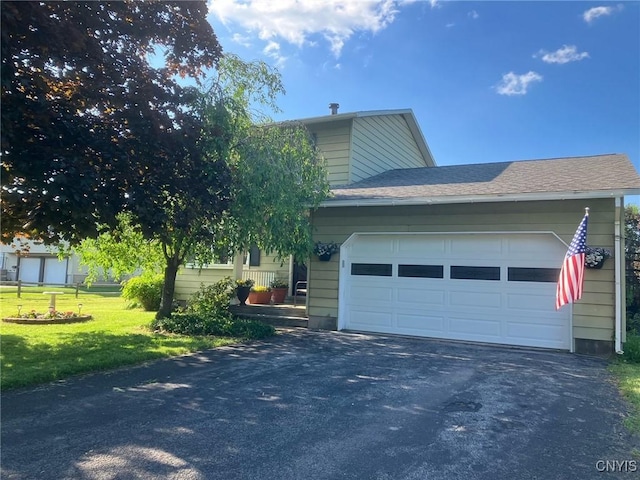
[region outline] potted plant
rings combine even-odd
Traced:
[[[325,243],[323,242],[316,242],[313,251],[316,256],[317,254],[319,261],[329,261],[333,253],[339,252],[339,245],[334,242]]]
[[[288,283],[284,280],[280,279],[276,279],[272,281],[270,285],[272,293],[272,297],[273,303],[284,303],[286,297],[288,292]]]
[[[585,252],[585,265],[587,268],[600,269],[604,265],[604,261],[611,256],[611,252],[606,249],[598,247],[586,247]]]
[[[241,305],[246,305],[246,301],[249,296],[251,288],[254,284],[254,280],[250,279],[240,279],[236,281],[236,295]]]
[[[269,304],[271,300],[271,292],[270,288],[265,286],[258,285],[251,288],[249,295],[248,300],[250,304]]]

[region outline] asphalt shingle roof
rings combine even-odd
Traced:
[[[338,200],[382,199],[401,199],[458,196],[491,196],[515,194],[557,193],[603,191],[617,191],[629,189],[640,189],[640,177],[625,154],[609,154],[595,156],[461,165],[391,170],[356,183],[332,188],[334,196],[326,202]]]

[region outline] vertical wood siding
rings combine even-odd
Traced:
[[[354,119],[352,145],[352,158],[351,181],[355,182],[378,174],[391,169],[404,168],[424,167],[425,163],[418,148],[405,119],[402,115],[387,115],[383,116],[359,117]]]
[[[450,232],[553,231],[569,245],[583,214],[585,205],[591,207],[587,241],[587,245],[614,249],[614,199],[596,199],[596,200],[487,203],[425,206],[387,207],[322,208],[313,213],[314,237],[316,241],[334,241],[342,244],[353,232]],[[614,291],[614,262],[609,258],[601,270],[587,269],[586,273],[583,298],[573,306],[573,334],[575,338],[612,341],[614,331],[615,296]],[[330,262],[320,262],[312,258],[309,267],[309,315],[321,317],[338,315],[338,301],[339,255],[335,254]]]

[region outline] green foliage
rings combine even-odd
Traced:
[[[147,311],[157,311],[160,305],[164,280],[162,275],[142,275],[144,276],[134,277],[123,282],[122,296],[127,300],[139,303]]]
[[[203,123],[188,107],[194,96],[193,87],[182,87],[176,79],[177,75],[200,79],[205,70],[216,65],[223,52],[207,19],[207,3],[202,0],[173,2],[1,2],[2,20],[1,110],[2,186],[2,239],[7,242],[17,234],[27,233],[51,243],[64,239],[73,243],[96,235],[96,224],[115,225],[116,214],[124,210],[133,211],[145,228],[156,232],[163,228],[158,214],[171,210],[179,200],[172,197],[187,186],[201,190],[210,187],[216,189],[216,176],[208,184],[202,181],[206,172],[193,168],[200,158],[196,146]],[[153,68],[148,59],[160,45],[163,49],[165,68]]]
[[[155,319],[151,324],[151,328],[158,331],[188,335],[209,335],[238,337],[248,339],[253,339],[264,338],[275,334],[275,330],[272,326],[256,321],[233,318],[217,318],[207,314],[188,312],[182,313],[175,313],[170,317]]]
[[[134,223],[132,215],[128,213],[120,213],[117,217],[118,225],[112,230],[106,225],[101,225],[99,229],[100,235],[94,239],[85,239],[78,245],[73,247],[73,251],[79,256],[81,264],[88,267],[88,276],[85,282],[89,285],[107,273],[117,281],[124,276],[135,274],[137,270],[142,270],[143,274],[151,274],[161,272],[165,261],[161,244],[157,241],[150,241],[145,238],[139,226]]]
[[[227,55],[220,63],[217,76],[203,95],[197,108],[202,112],[206,126],[202,140],[212,150],[219,151],[223,148],[232,179],[231,204],[215,227],[216,247],[238,252],[249,249],[252,244],[258,245],[262,250],[276,253],[279,258],[293,254],[304,259],[310,254],[312,246],[310,221],[308,211],[317,207],[329,194],[326,165],[306,127],[296,123],[272,123],[267,114],[254,107],[261,107],[277,111],[276,97],[284,92],[279,73],[263,62],[244,62],[232,55]],[[218,137],[210,133],[222,125],[229,142],[222,148]]]
[[[270,287],[273,289],[278,288],[288,288],[288,283],[286,280],[282,279],[275,279],[270,283]]]
[[[253,279],[239,279],[237,280],[236,281],[236,286],[239,287],[252,287],[255,283]]]
[[[640,333],[640,212],[637,206],[632,205],[625,207],[625,257],[626,279],[626,294],[627,330]]]
[[[640,364],[640,334],[628,332],[627,335],[627,339],[624,343],[623,348],[624,353],[622,357],[624,361],[632,363],[636,363]]]
[[[187,303],[187,313],[221,319],[227,319],[231,317],[229,307],[231,299],[235,297],[235,282],[230,277],[226,277],[215,283],[210,285],[202,284],[199,290],[193,294]]]

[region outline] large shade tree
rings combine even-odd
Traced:
[[[1,1],[1,80],[2,240],[6,243],[20,233],[52,243],[62,239],[73,242],[96,235],[98,225],[115,226],[118,212],[132,211],[147,237],[176,222],[190,225],[194,210],[206,208],[214,217],[226,207],[228,170],[213,154],[203,158],[198,140],[202,128],[201,119],[190,107],[196,98],[194,88],[183,88],[175,77],[188,76],[201,80],[206,69],[216,66],[222,52],[210,24],[206,20],[207,9],[205,1],[31,2]],[[196,188],[199,201],[186,205],[181,197],[183,190]],[[149,57],[155,52],[164,56],[163,68],[153,68]],[[166,255],[174,257],[173,236]]]

